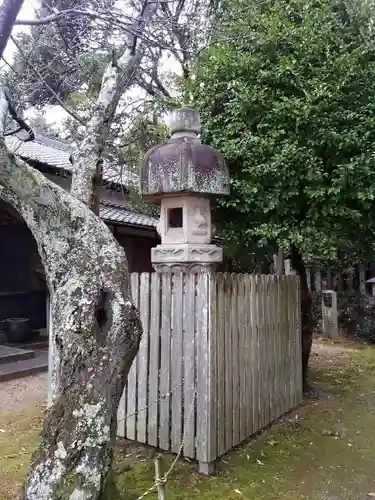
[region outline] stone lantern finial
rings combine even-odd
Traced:
[[[198,112],[192,108],[186,106],[182,108],[176,110],[171,113],[169,127],[172,137],[185,136],[197,137],[201,131],[201,126],[200,117]]]
[[[160,204],[160,220],[158,224],[158,231],[161,237],[161,244],[152,249],[152,261],[156,270],[190,270],[197,271],[207,268],[211,269],[217,263],[222,262],[222,249],[212,243],[211,202],[214,197],[229,194],[229,172],[222,155],[214,149],[201,144],[199,136],[201,129],[200,117],[197,111],[186,106],[172,112],[169,123],[172,136],[166,143],[156,147],[147,152],[141,166],[140,192],[144,200]]]

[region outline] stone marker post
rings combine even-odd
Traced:
[[[338,320],[337,293],[332,290],[324,290],[322,293],[322,314],[323,334],[323,338],[328,339],[339,339]]]
[[[375,297],[375,277],[373,277],[366,281],[366,283],[367,283],[371,284],[372,292],[372,296]]]

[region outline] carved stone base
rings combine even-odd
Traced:
[[[217,264],[221,263],[223,259],[223,255],[222,248],[215,245],[209,244],[196,245],[190,244],[182,244],[178,245],[159,245],[151,250],[151,260],[154,267],[157,272],[164,272],[168,270],[176,272],[199,272],[213,270]]]

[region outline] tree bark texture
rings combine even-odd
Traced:
[[[301,306],[301,322],[302,368],[303,389],[305,393],[309,390],[308,377],[308,364],[312,345],[313,331],[312,299],[308,284],[305,265],[301,253],[294,247],[291,248],[291,255],[292,267],[296,270],[300,278]]]
[[[28,500],[102,500],[106,498],[111,472],[113,445],[116,435],[118,405],[124,389],[128,372],[137,351],[141,335],[141,325],[138,314],[132,303],[126,257],[123,250],[112,236],[106,225],[86,206],[32,168],[9,153],[0,134],[0,197],[11,204],[22,216],[35,238],[44,266],[52,298],[53,333],[55,345],[55,392],[52,405],[48,411],[43,426],[40,443],[32,459],[32,465],[23,496]],[[0,124],[4,124],[5,96],[0,89]]]
[[[76,161],[72,181],[71,194],[91,208],[97,215],[99,214],[100,190],[102,183],[102,177],[103,155],[114,113],[125,89],[131,85],[133,78],[142,58],[142,54],[139,51],[136,55],[122,57],[118,63],[112,63],[107,67],[102,80],[101,89],[90,119],[87,125],[85,137],[79,148],[79,155]],[[119,183],[122,181],[119,174]]]
[[[108,137],[111,124],[117,107],[125,91],[129,89],[133,84],[144,55],[145,48],[141,43],[137,48],[137,39],[143,32],[148,22],[157,11],[157,2],[144,1],[136,26],[136,35],[131,35],[129,42],[130,50],[125,52],[117,61],[114,55],[113,60],[107,67],[102,78],[101,88],[90,119],[87,125],[85,138],[80,146],[78,158],[75,162],[75,169],[73,174],[71,191],[72,195],[87,205],[97,214],[99,213],[100,191],[102,180],[103,154]],[[119,172],[119,183],[123,183]]]
[[[0,56],[3,55],[6,46],[12,30],[14,23],[19,12],[23,4],[23,0],[2,0],[0,4]]]

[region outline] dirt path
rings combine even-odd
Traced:
[[[46,400],[47,388],[47,373],[37,375],[5,382],[0,382],[0,413],[10,413],[17,412],[43,404]]]
[[[209,478],[200,477],[195,473],[191,464],[185,462],[178,465],[168,480],[166,494],[167,500],[364,500],[375,497],[375,348],[344,344],[338,345],[318,343],[314,346],[311,363],[311,373],[316,393],[280,422],[254,440],[226,456],[220,462],[217,475]],[[41,409],[36,407],[45,398],[46,374],[21,381],[0,385],[0,406],[3,413],[0,418],[0,500],[14,500],[17,487],[26,475],[28,458],[36,443],[41,416]],[[130,469],[119,476],[119,485],[126,500],[137,499],[154,481],[154,465],[151,459],[137,455],[131,458]],[[170,457],[164,456],[165,468],[170,462]],[[28,407],[27,411],[13,413]],[[7,407],[4,413],[4,403]]]

